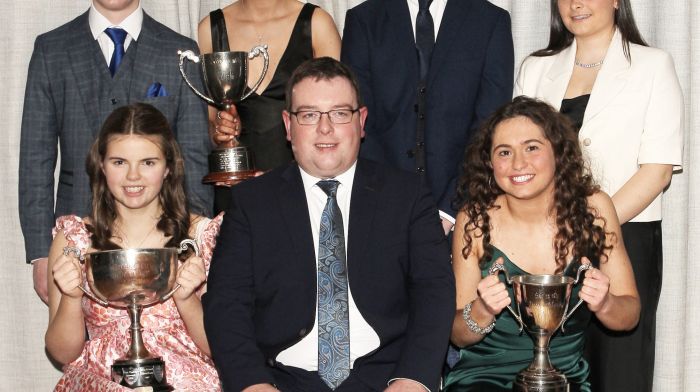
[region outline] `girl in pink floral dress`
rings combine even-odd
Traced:
[[[91,181],[93,204],[91,217],[66,216],[58,218],[49,257],[49,324],[45,338],[47,350],[55,360],[65,364],[63,376],[56,387],[56,391],[131,391],[110,380],[112,363],[128,351],[130,340],[129,330],[130,320],[126,310],[103,306],[85,297],[79,287],[84,284],[84,266],[72,255],[63,255],[66,246],[76,247],[84,254],[91,251],[124,248],[151,248],[174,247],[185,238],[196,239],[202,256],[183,255],[177,274],[177,282],[181,286],[168,301],[144,308],[141,318],[144,344],[153,355],[161,356],[166,365],[168,383],[178,391],[217,391],[221,389],[215,368],[209,356],[210,352],[204,331],[200,298],[206,290],[206,276],[222,217],[211,220],[188,213],[184,190],[184,166],[179,148],[164,116],[148,104],[133,104],[115,110],[107,119],[89,154],[87,168]]]

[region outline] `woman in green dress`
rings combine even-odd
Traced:
[[[568,377],[572,391],[590,391],[588,365],[583,358],[584,332],[592,313],[611,330],[629,330],[638,323],[640,304],[631,266],[622,242],[619,223],[610,197],[599,190],[586,169],[575,133],[569,120],[545,103],[530,98],[518,97],[490,117],[476,135],[467,151],[458,190],[459,208],[453,243],[453,264],[457,289],[457,307],[451,339],[461,349],[459,360],[445,378],[445,391],[488,391],[511,390],[516,374],[531,362],[533,355],[533,342],[525,332],[519,333],[517,323],[511,313],[502,311],[512,302],[512,289],[504,283],[502,277],[488,275],[488,269],[495,262],[502,263],[510,275],[535,274],[574,273],[581,262],[593,265],[571,295],[571,307],[580,297],[585,302],[566,323],[566,333],[558,332],[550,342],[550,358],[553,365]]]

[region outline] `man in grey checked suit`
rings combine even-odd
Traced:
[[[185,161],[187,188],[191,209],[206,214],[213,203],[213,191],[200,183],[207,170],[207,156],[210,147],[208,136],[205,104],[187,86],[179,73],[177,50],[196,49],[196,43],[159,23],[143,12],[139,0],[94,0],[90,9],[75,19],[37,38],[29,67],[21,131],[19,177],[19,214],[24,237],[27,261],[33,263],[34,287],[41,298],[46,302],[46,258],[52,240],[51,231],[56,217],[67,214],[84,216],[90,212],[90,195],[89,180],[85,170],[85,158],[106,116],[118,107],[139,101],[154,105],[167,117],[181,147]],[[113,76],[108,66],[115,51],[115,44],[104,29],[117,27],[126,32],[123,58]],[[54,173],[59,148],[61,164],[56,196],[54,201]],[[188,75],[199,75],[192,68]]]

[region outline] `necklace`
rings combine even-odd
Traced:
[[[601,66],[603,64],[604,60],[602,58],[600,61],[592,63],[582,63],[577,59],[575,59],[575,65],[579,67],[588,69],[589,68],[593,68]]]
[[[130,245],[126,235],[122,229],[120,225],[115,222],[115,228],[118,232],[120,236],[118,237],[125,247],[125,249],[131,249],[132,247]],[[156,223],[151,229],[143,238],[136,247],[132,248],[140,248],[146,240],[147,239],[151,236],[157,227]]]

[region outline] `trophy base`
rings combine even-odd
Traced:
[[[565,376],[555,370],[536,372],[525,370],[517,374],[513,387],[513,392],[570,392],[569,384]]]
[[[134,389],[140,387],[151,387],[154,392],[160,392],[173,391],[174,389],[171,385],[167,384],[165,369],[165,364],[161,357],[130,360],[127,359],[115,361],[111,368],[113,381],[128,388]]]
[[[203,178],[202,182],[206,184],[217,183],[224,183],[228,185],[233,185],[247,179],[251,178],[255,176],[256,172],[255,170],[247,170],[249,171],[227,172],[214,172],[210,173]]]

